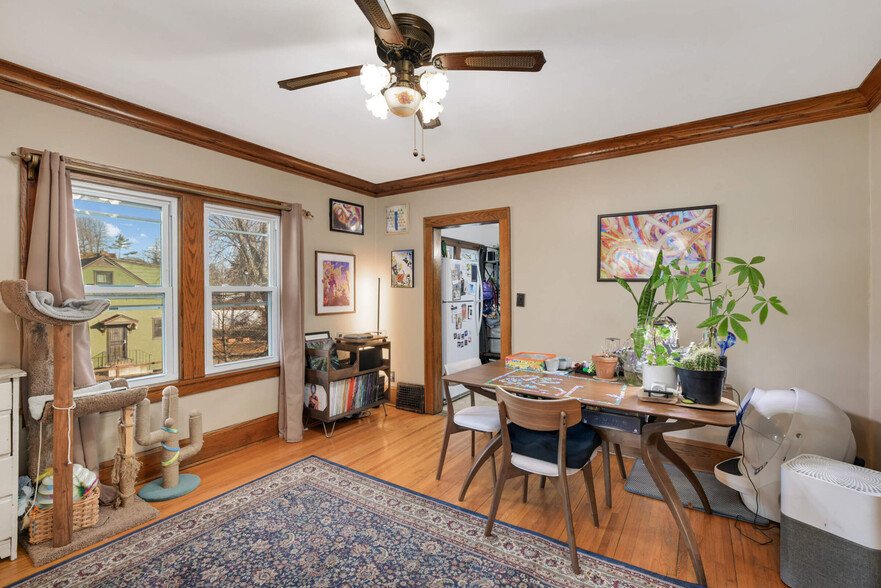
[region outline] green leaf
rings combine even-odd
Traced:
[[[739,322],[732,319],[731,322],[731,328],[735,335],[745,343],[748,343],[748,336],[746,331],[742,325]]]
[[[714,271],[713,264],[707,264],[705,274],[705,279],[707,284],[712,284],[714,277]]]
[[[736,320],[740,322],[749,322],[752,320],[747,316],[739,313],[735,313],[730,315],[733,320]]]
[[[749,286],[753,294],[757,293],[759,285],[758,280],[752,268],[750,268],[748,272]]]
[[[765,279],[762,273],[757,269],[753,268],[753,270],[755,273],[762,287],[766,286],[765,285]]]
[[[673,281],[668,281],[665,286],[665,296],[668,301],[673,300],[674,285]]]
[[[785,315],[789,315],[787,311],[778,300],[776,302],[772,300],[770,303],[776,310]]]
[[[755,299],[764,302],[766,302],[766,300],[764,297],[756,295],[757,296],[754,296]]]
[[[702,322],[698,324],[698,328],[707,328],[719,324],[722,320],[726,318],[725,315],[716,315],[706,319]]]
[[[767,304],[764,304],[761,309],[761,311],[759,315],[760,323],[760,324],[764,324],[764,323],[767,318],[769,312],[769,308]]]
[[[740,272],[738,276],[737,286],[738,285],[739,286],[743,284],[743,283],[747,278],[749,274],[748,272],[748,268],[745,268],[745,270]]]
[[[763,262],[766,258],[763,256],[756,256],[751,259],[749,263],[750,265],[754,265]]]
[[[725,260],[731,263],[744,265],[748,262],[740,258],[736,257],[726,257]]]
[[[755,314],[760,308],[767,305],[765,302],[760,301],[755,304],[751,311],[751,313]]]
[[[729,319],[726,316],[720,323],[718,329],[718,337],[722,339],[726,338],[728,333],[728,329]]]
[[[731,313],[734,309],[736,305],[736,300],[730,300],[726,308],[726,313]]]

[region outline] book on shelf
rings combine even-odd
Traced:
[[[328,400],[329,416],[333,416],[351,411],[364,406],[368,406],[380,400],[384,394],[385,384],[385,377],[376,371],[363,375],[337,381],[330,382]]]

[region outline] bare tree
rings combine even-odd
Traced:
[[[209,221],[211,230],[209,276],[213,284],[262,285],[268,284],[268,242],[265,222],[229,216],[211,215]]]
[[[144,250],[145,262],[155,265],[159,265],[161,262],[161,247],[160,240],[157,236],[152,246]]]
[[[76,216],[77,237],[81,257],[90,254],[99,254],[104,248],[108,246],[109,238],[107,230],[106,223],[102,220],[87,216]]]

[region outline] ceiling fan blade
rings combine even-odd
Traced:
[[[433,63],[437,68],[445,70],[475,70],[537,72],[541,70],[546,61],[542,51],[479,51],[438,54],[433,59]]]
[[[439,117],[437,117],[428,123],[424,122],[421,110],[417,110],[416,115],[423,130],[428,130],[436,128],[442,125],[441,124]]]
[[[279,81],[278,86],[283,89],[294,90],[347,78],[360,76],[361,65],[344,68]]]
[[[402,47],[404,43],[403,38],[399,30],[392,14],[384,0],[354,0],[369,21],[375,32],[384,45],[391,47]]]

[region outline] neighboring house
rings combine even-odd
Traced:
[[[108,293],[107,297],[111,300],[111,308],[90,324],[90,340],[92,352],[92,361],[98,382],[119,377],[135,377],[162,371],[162,301],[156,297],[131,297],[113,296]],[[81,258],[84,285],[100,287],[156,285],[160,283],[160,266],[137,259],[120,259],[109,253],[103,252],[98,254]]]

